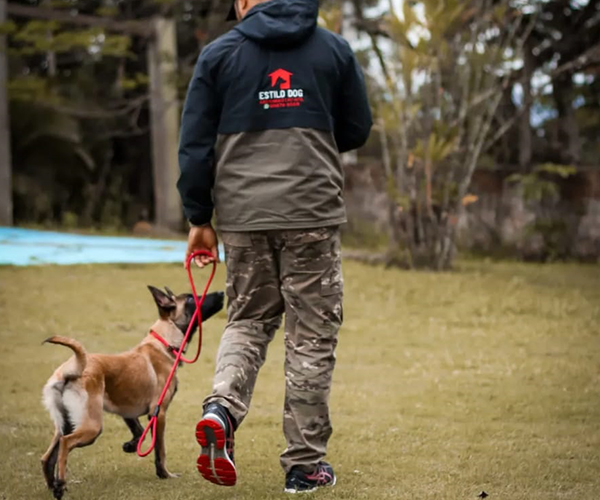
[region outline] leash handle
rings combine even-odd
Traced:
[[[193,359],[189,360],[181,356],[180,361],[187,364],[193,364],[198,360],[201,353],[202,343],[202,328],[201,307],[207,295],[215,275],[217,261],[214,260],[211,273],[208,279],[200,299],[198,297],[192,273],[192,263],[196,256],[203,255],[213,256],[210,252],[204,251],[197,251],[191,255],[186,263],[186,267],[192,290],[192,294],[196,304],[196,311],[192,318],[189,329],[193,324],[195,319],[198,318],[198,347],[196,355]]]
[[[213,261],[213,267],[201,297],[198,297],[192,273],[192,262],[197,256],[204,255],[214,257],[211,253],[204,250],[194,252],[190,255],[186,263],[186,268],[191,286],[192,290],[192,294],[196,305],[196,310],[191,320],[166,382],[158,401],[156,407],[151,416],[148,424],[140,437],[137,447],[137,455],[142,458],[147,456],[154,450],[156,443],[156,432],[158,415],[162,404],[180,362],[191,364],[196,362],[200,356],[202,345],[202,322],[201,307],[208,293],[216,272],[217,260]],[[193,329],[194,321],[198,319],[198,349],[194,358],[190,360],[183,357],[183,352]],[[145,451],[142,450],[142,446],[146,438],[149,431],[152,431],[152,440],[149,448]]]
[[[157,405],[156,409],[153,413],[148,424],[144,430],[138,442],[137,451],[138,456],[142,458],[147,456],[154,450],[156,441],[157,416],[161,406]],[[150,430],[152,431],[152,441],[150,446],[147,451],[142,451],[141,448],[144,441],[147,435]]]

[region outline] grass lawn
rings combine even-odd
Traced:
[[[338,472],[338,486],[316,494],[323,499],[474,499],[484,489],[492,500],[597,499],[600,488],[600,272],[599,266],[463,263],[459,272],[439,275],[379,269],[347,261],[345,269],[346,290],[345,325],[341,333],[332,402],[334,430],[329,457]],[[39,460],[51,440],[53,426],[41,402],[41,388],[55,368],[72,354],[65,348],[40,344],[48,335],[59,334],[77,338],[91,351],[118,352],[139,343],[157,314],[145,284],[168,285],[176,291],[188,290],[181,266],[79,266],[75,267],[0,268],[0,461],[2,468],[0,499],[51,499],[44,485]],[[226,318],[223,313],[206,324],[204,352],[198,364],[180,370],[180,389],[168,413],[167,450],[169,470],[183,474],[179,479],[162,481],[154,476],[153,460],[124,454],[120,445],[130,437],[123,422],[106,414],[103,434],[94,446],[74,451],[70,456],[67,499],[282,499],[283,476],[278,464],[278,453],[285,447],[280,427],[283,392],[283,336],[276,337],[258,381],[252,411],[237,436],[238,486],[229,490],[204,482],[194,468],[198,448],[193,436],[203,397],[210,389],[215,353]],[[221,266],[214,290],[223,288],[224,270]]]

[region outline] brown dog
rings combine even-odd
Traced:
[[[166,287],[167,293],[153,287],[149,287],[159,311],[159,318],[139,345],[127,352],[115,355],[89,354],[79,342],[57,335],[44,341],[65,346],[73,350],[75,355],[56,370],[43,389],[43,401],[55,424],[56,430],[50,446],[41,459],[45,479],[55,498],[60,499],[64,495],[67,457],[71,449],[92,445],[102,431],[103,410],[122,416],[134,437],[123,445],[123,450],[128,453],[135,452],[143,430],[138,418],[154,411],[175,358],[174,350],[179,349],[195,311],[195,302],[190,294],[175,295]],[[172,382],[158,414],[156,433],[155,462],[156,472],[159,478],[173,477],[166,468],[164,435],[166,412],[177,390],[177,377]],[[201,307],[203,322],[223,308],[223,292],[209,294]]]

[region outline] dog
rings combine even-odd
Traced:
[[[49,337],[44,343],[58,344],[70,348],[75,355],[59,367],[50,378],[43,389],[43,401],[55,425],[55,434],[47,451],[41,459],[43,473],[47,484],[56,499],[61,499],[66,488],[66,470],[68,453],[75,448],[88,446],[94,443],[102,431],[103,410],[121,416],[132,434],[132,439],[123,444],[123,449],[127,454],[136,452],[139,440],[144,430],[138,418],[154,411],[174,361],[196,309],[195,301],[191,294],[176,295],[167,288],[165,292],[149,285],[150,291],[158,308],[159,317],[141,343],[129,351],[117,355],[89,354],[78,341],[59,336]],[[163,480],[175,476],[167,470],[164,438],[166,412],[177,390],[177,379],[175,376],[157,415],[155,458],[156,475]],[[223,308],[224,293],[218,292],[207,295],[201,309],[202,321],[207,320]],[[196,319],[193,326],[194,332],[198,325]]]

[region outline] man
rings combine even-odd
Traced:
[[[201,267],[217,259],[217,237],[211,223],[214,208],[225,249],[227,269],[228,323],[219,348],[212,394],[204,401],[204,414],[195,434],[202,448],[197,467],[205,479],[221,485],[235,485],[237,477],[233,456],[233,435],[247,415],[257,374],[265,360],[267,349],[285,313],[286,385],[283,425],[287,446],[280,459],[286,474],[285,492],[309,491],[336,483],[333,468],[323,460],[332,430],[328,404],[338,333],[342,320],[342,286],[339,226],[346,221],[343,195],[343,174],[339,153],[361,147],[367,140],[372,123],[363,76],[349,45],[339,36],[317,27],[318,0],[235,0],[229,16],[241,21],[234,29],[205,48],[198,59],[183,112],[179,158],[181,175],[178,186],[190,226],[188,253],[208,249],[213,256],[196,259]]]

